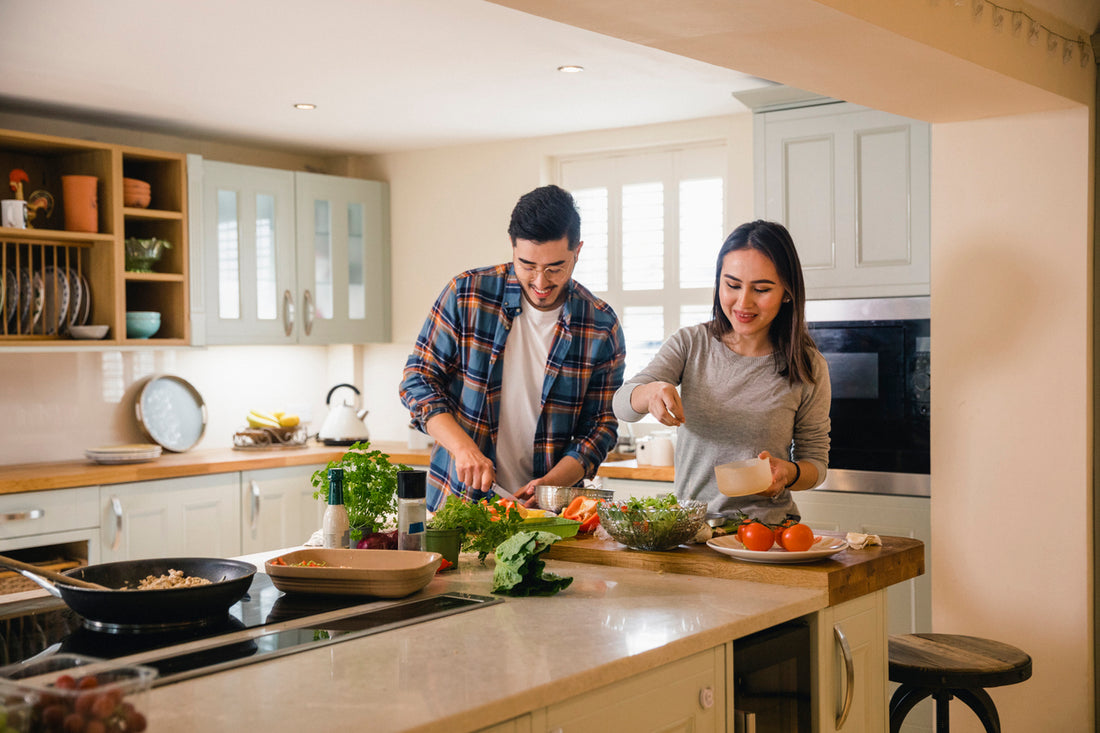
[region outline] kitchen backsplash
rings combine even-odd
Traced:
[[[337,351],[352,347],[224,347],[196,349],[152,349],[52,352],[17,352],[0,354],[0,409],[4,415],[0,435],[0,465],[84,458],[85,448],[144,441],[134,410],[135,395],[146,376],[171,373],[190,382],[202,396],[207,412],[207,428],[196,449],[231,447],[233,433],[244,426],[249,409],[296,411],[315,433],[328,411],[323,400],[331,386],[342,381],[364,386],[354,369],[357,360]],[[391,426],[377,420],[370,392],[384,393],[379,383],[389,381],[397,406],[396,388],[403,359],[395,369],[372,361],[374,389],[365,389],[363,403],[371,412],[367,419],[373,440],[407,440],[406,421],[390,415]]]

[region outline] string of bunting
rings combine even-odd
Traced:
[[[987,6],[991,7],[990,14],[993,29],[1000,32],[1006,28],[1006,18],[1010,18],[1009,26],[1013,35],[1020,36],[1024,33],[1026,21],[1026,37],[1029,44],[1037,46],[1044,31],[1046,34],[1046,47],[1048,52],[1054,54],[1061,45],[1063,64],[1068,64],[1074,59],[1075,49],[1081,68],[1086,68],[1094,56],[1094,52],[1090,42],[1082,37],[1073,39],[1053,30],[1024,11],[1003,6],[988,0],[970,0],[974,19],[981,20]],[[954,5],[961,8],[968,0],[954,0]]]

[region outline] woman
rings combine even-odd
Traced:
[[[707,502],[709,511],[730,515],[738,510],[767,523],[779,523],[789,514],[799,514],[791,492],[814,488],[824,480],[828,460],[831,392],[827,364],[810,337],[805,322],[805,289],[798,254],[788,231],[780,224],[759,220],[739,226],[723,243],[717,258],[712,321],[678,330],[663,346],[651,363],[616,392],[613,405],[618,419],[635,422],[648,413],[667,426],[679,426],[676,453],[676,494],[681,500],[695,499]],[[733,498],[719,494],[714,466],[758,456],[770,460],[772,484],[759,494]]]

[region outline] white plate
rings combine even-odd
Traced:
[[[91,319],[92,311],[92,299],[90,286],[88,281],[84,275],[80,276],[83,293],[83,301],[79,323],[82,325],[88,325]]]
[[[69,286],[71,293],[70,305],[67,323],[69,327],[78,326],[82,325],[79,321],[83,305],[84,297],[84,292],[80,277],[75,271],[69,270],[68,274]]]
[[[823,536],[816,537],[815,541],[810,550],[799,552],[788,551],[775,547],[765,551],[748,551],[734,534],[708,540],[707,545],[720,553],[748,562],[792,564],[817,561],[839,553],[848,547],[847,542],[842,538]]]
[[[101,464],[122,464],[148,462],[160,456],[162,452],[161,446],[152,444],[126,444],[128,445],[108,446],[86,449],[85,454],[87,458]]]
[[[149,438],[169,451],[180,452],[187,451],[199,442],[205,430],[206,422],[206,408],[201,396],[190,383],[179,377],[167,375],[151,376],[139,392],[135,405],[138,422]]]
[[[70,325],[69,332],[73,339],[94,340],[102,339],[109,333],[109,325]]]
[[[44,293],[44,323],[45,333],[51,335],[63,330],[66,323],[70,304],[70,289],[67,273],[51,265],[46,267],[43,273]]]

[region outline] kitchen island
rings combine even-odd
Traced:
[[[154,689],[148,698],[151,730],[165,731],[260,729],[274,730],[465,731],[512,731],[565,730],[663,730],[668,724],[690,720],[694,730],[732,731],[733,640],[794,619],[807,618],[814,635],[810,653],[818,691],[831,687],[832,611],[827,588],[763,582],[548,560],[548,570],[574,578],[569,588],[552,597],[514,598],[463,613],[374,634]],[[847,730],[875,730],[885,726],[885,630],[882,624],[883,589],[870,586],[858,600],[860,614],[869,608],[873,653],[860,655],[859,662],[876,668],[859,670],[860,679],[872,679],[870,694],[858,697],[854,710],[870,723],[865,727],[848,725]],[[489,595],[493,563],[464,555],[458,570],[439,574],[421,594],[456,592]],[[833,729],[832,693],[815,695],[815,730]],[[909,575],[921,573],[919,543],[901,539],[900,553],[910,558]],[[874,577],[874,567],[899,553],[867,553],[867,575]],[[278,552],[246,557],[257,564]]]

